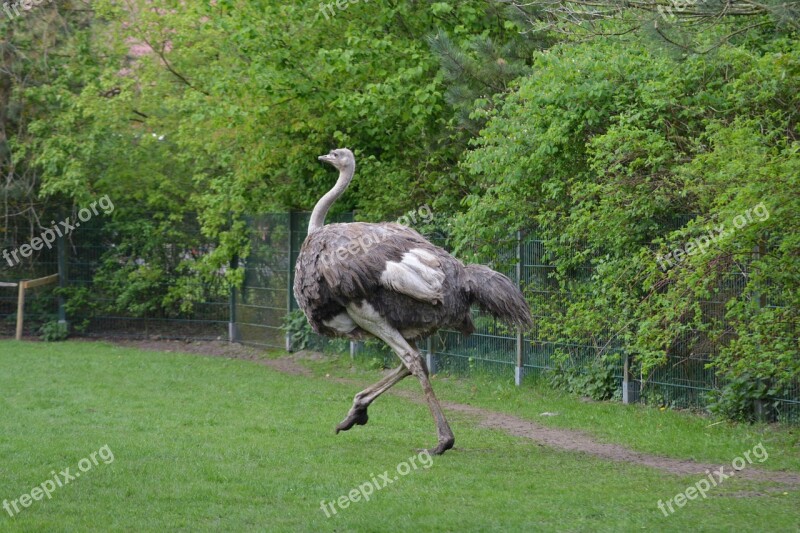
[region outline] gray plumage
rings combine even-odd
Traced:
[[[437,425],[439,443],[433,453],[442,453],[452,446],[454,439],[428,381],[427,372],[413,341],[443,328],[457,329],[467,336],[475,330],[469,308],[474,304],[509,324],[528,328],[532,325],[530,311],[519,289],[506,277],[482,265],[465,265],[441,248],[432,244],[414,230],[396,223],[357,223],[324,225],[325,215],[332,204],[344,191],[354,175],[355,163],[352,151],[339,149],[319,158],[341,170],[338,182],[317,204],[312,214],[307,237],[301,248],[295,270],[294,295],[314,330],[319,334],[360,339],[371,335],[382,339],[393,348],[404,363],[394,373],[375,385],[358,394],[347,417],[337,428],[337,432],[367,421],[367,406],[380,394],[411,373],[419,378]]]
[[[474,304],[512,325],[531,327],[531,320],[527,305],[519,290],[508,278],[482,265],[465,265],[441,248],[430,243],[414,230],[395,223],[351,223],[327,225],[309,235],[302,246],[296,267],[294,291],[299,305],[305,312],[312,327],[317,333],[328,336],[348,336],[355,339],[363,338],[365,332],[358,327],[348,334],[332,329],[324,324],[345,311],[348,302],[366,300],[396,329],[408,340],[417,340],[442,328],[455,329],[467,336],[475,331],[469,307]],[[380,280],[388,262],[400,262],[407,252],[420,249],[429,252],[435,259],[430,266],[444,274],[441,302],[434,304],[396,290]],[[343,260],[337,258],[337,250],[342,250]]]

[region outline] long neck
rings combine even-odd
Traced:
[[[308,228],[308,234],[322,227],[327,213],[332,205],[341,195],[345,191],[353,177],[355,169],[355,165],[350,165],[340,171],[339,177],[334,187],[319,200],[313,209]]]

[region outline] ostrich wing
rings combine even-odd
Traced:
[[[436,255],[421,247],[413,247],[403,254],[399,261],[387,261],[385,268],[381,275],[380,282],[384,287],[434,305],[442,303],[443,297],[443,284],[445,277],[441,264]]]
[[[475,330],[469,315],[470,295],[465,288],[469,280],[465,266],[444,250],[430,243],[414,230],[394,223],[378,224],[352,223],[326,225],[310,234],[304,243],[297,261],[294,291],[297,300],[315,331],[329,336],[351,332],[355,325],[347,321],[347,309],[350,304],[366,301],[390,324],[409,338],[417,338],[443,327],[453,327],[467,335]]]
[[[334,224],[326,226],[319,232],[320,251],[317,260],[317,271],[333,294],[344,303],[353,299],[368,297],[379,288],[387,289],[434,305],[442,302],[445,277],[442,251],[428,242],[415,231],[398,224],[376,224],[354,223],[349,224]],[[309,238],[317,238],[316,234]]]

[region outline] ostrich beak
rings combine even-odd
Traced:
[[[319,160],[327,163],[331,163],[334,159],[334,156],[331,154],[327,154],[318,157]]]

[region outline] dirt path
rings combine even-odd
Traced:
[[[296,375],[313,376],[312,372],[298,363],[295,358],[309,357],[307,358],[324,357],[324,355],[311,352],[299,352],[293,355],[276,359],[265,359],[263,351],[256,348],[219,341],[200,342],[188,341],[158,340],[135,340],[103,339],[121,346],[131,347],[143,350],[158,351],[173,353],[186,353],[206,356],[223,357],[247,360],[262,364],[283,373]]]
[[[749,465],[742,470],[735,472],[730,464],[715,464],[669,458],[634,451],[617,444],[599,442],[589,435],[577,430],[553,428],[511,415],[460,403],[442,402],[442,407],[448,411],[461,413],[474,417],[480,426],[501,431],[514,436],[526,438],[545,446],[560,450],[584,453],[608,460],[650,467],[675,475],[704,477],[723,466],[726,474],[734,473],[735,477],[751,480],[773,482],[792,488],[800,487],[800,474],[788,472],[759,470]],[[242,346],[218,342],[193,343],[160,341],[122,341],[117,344],[148,350],[193,353],[202,355],[228,357],[252,360],[286,374],[312,376],[312,372],[299,363],[299,359],[316,359],[324,356],[311,352],[299,352],[289,356],[276,359],[263,359],[258,350]],[[422,396],[406,390],[392,390],[388,393],[422,404]],[[354,386],[354,393],[366,384],[356,380],[340,378],[330,378],[334,381]]]
[[[724,473],[734,473],[730,464],[721,465],[662,457],[634,451],[617,444],[597,442],[591,436],[576,430],[547,427],[510,415],[486,410],[468,405],[444,402],[443,409],[473,415],[479,418],[482,427],[500,430],[512,435],[528,438],[540,444],[565,451],[580,452],[614,461],[651,467],[676,475],[696,475],[700,477],[706,476],[708,472],[718,470],[720,466],[724,466]],[[800,474],[758,470],[749,465],[745,469],[735,472],[736,477],[760,481],[770,481],[792,486],[800,486]]]

